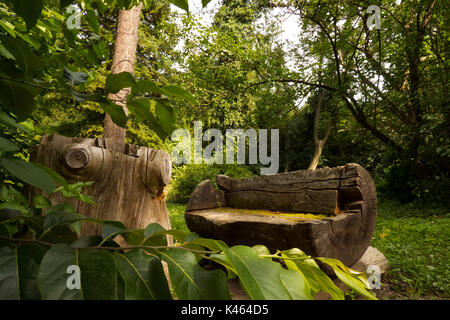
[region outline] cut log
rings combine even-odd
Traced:
[[[197,186],[196,191],[191,197],[187,205],[187,210],[189,211],[206,209],[215,208],[219,206],[222,206],[225,201],[224,192],[219,190],[215,189],[211,181],[209,179],[202,182]]]
[[[192,195],[191,199],[195,199],[195,206],[188,206],[185,215],[186,224],[190,230],[202,236],[223,240],[230,245],[251,245],[262,244],[273,250],[283,250],[297,247],[313,257],[328,257],[338,259],[348,266],[354,265],[368,248],[375,225],[377,210],[377,201],[374,183],[369,173],[356,163],[334,168],[325,168],[314,171],[299,171],[240,179],[234,179],[221,175],[217,176],[217,185],[224,193],[223,210],[216,210],[211,198],[202,196],[205,184],[201,183]],[[330,215],[325,219],[299,221],[272,216],[242,213],[231,210],[227,212],[226,207],[248,210],[270,210],[275,212],[310,213]],[[212,191],[209,186],[209,193],[219,197],[219,190]]]
[[[98,205],[91,205],[72,198],[68,202],[77,212],[91,218],[122,221],[130,229],[141,229],[153,222],[160,223],[165,229],[170,229],[170,222],[164,196],[164,186],[169,183],[171,176],[171,163],[169,155],[164,151],[151,149],[106,139],[69,138],[57,135],[45,135],[38,146],[32,152],[31,159],[49,167],[59,173],[71,183],[78,181],[95,181],[91,186],[84,188],[83,193],[92,197]],[[66,199],[59,193],[49,195],[39,189],[31,188],[29,194],[30,199],[37,194],[43,194],[49,198],[52,204],[63,203]],[[84,223],[82,229],[82,236],[100,234],[101,226],[91,223]]]

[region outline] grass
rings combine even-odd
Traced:
[[[383,253],[389,262],[390,266],[386,280],[390,288],[398,298],[450,298],[450,270],[448,264],[450,260],[450,249],[449,245],[450,235],[450,212],[443,210],[436,210],[430,209],[426,210],[413,208],[409,205],[400,205],[396,203],[384,201],[379,203],[379,207],[376,226],[371,244]]]
[[[171,224],[171,228],[174,230],[179,230],[184,232],[189,233],[189,231],[185,223],[184,216],[186,205],[182,204],[167,202],[167,207],[168,207]]]
[[[450,214],[447,210],[431,209],[419,209],[409,205],[403,205],[389,201],[379,201],[377,221],[371,244],[383,253],[389,262],[390,266],[387,277],[383,282],[385,284],[384,297],[392,299],[450,299],[450,269],[448,265],[450,260],[450,248],[448,244],[450,239]],[[167,203],[173,229],[189,232],[184,220],[185,205],[181,204]]]

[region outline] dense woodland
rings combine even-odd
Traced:
[[[320,139],[330,127],[319,165],[331,167],[351,162],[359,163],[370,171],[375,178],[380,195],[405,202],[421,201],[434,206],[448,206],[449,164],[448,42],[446,37],[448,25],[445,1],[406,1],[399,5],[394,1],[381,1],[382,15],[379,29],[367,27],[368,13],[362,3],[301,1],[297,2],[243,1],[223,1],[212,14],[212,26],[202,25],[195,17],[172,11],[168,2],[155,0],[142,14],[135,71],[136,78],[150,79],[161,85],[176,84],[193,94],[198,103],[175,101],[176,126],[193,129],[193,121],[203,121],[203,129],[254,128],[280,128],[280,172],[307,169],[314,154],[314,118],[317,105],[322,104],[318,128]],[[80,19],[82,28],[57,32],[71,14],[59,8],[57,1],[48,1],[48,15],[38,23],[46,32],[41,34],[39,29],[27,39],[46,68],[41,71],[41,81],[46,80],[56,89],[62,84],[63,65],[75,72],[85,72],[90,75],[81,88],[89,94],[101,89],[111,62],[118,9],[101,8],[98,20],[92,18],[96,3]],[[28,123],[35,125],[31,136],[17,136],[14,130],[4,128],[3,135],[23,144],[23,157],[27,157],[28,147],[38,142],[42,133],[55,133],[76,137],[98,137],[102,135],[103,110],[91,102],[79,103],[72,97],[57,90],[43,90],[35,101],[36,107]],[[171,144],[157,137],[149,123],[128,121],[127,142],[170,150]],[[298,15],[301,26],[298,45],[284,45],[279,36],[281,25],[272,17],[275,8],[287,15]],[[2,26],[3,37],[18,32],[5,22]],[[3,21],[10,22],[12,12],[3,7],[2,12]],[[256,168],[247,168],[256,173]]]
[[[62,0],[35,0],[32,4],[17,0],[0,2],[0,118],[2,154],[0,173],[2,177],[1,206],[15,199],[18,210],[26,210],[20,199],[26,183],[46,189],[47,185],[39,182],[39,173],[25,167],[12,167],[7,157],[28,161],[32,147],[38,144],[44,134],[58,134],[70,137],[102,138],[106,111],[116,124],[126,128],[126,142],[155,149],[163,149],[170,153],[174,145],[169,136],[175,128],[185,128],[193,133],[194,121],[202,121],[204,129],[280,129],[279,172],[340,166],[349,163],[358,163],[369,171],[375,181],[379,201],[391,200],[413,210],[424,208],[438,210],[437,215],[448,212],[450,205],[450,156],[449,33],[449,9],[447,1],[428,0],[332,1],[236,0],[204,1],[205,7],[194,13],[188,14],[175,6],[188,10],[188,1],[143,0],[134,72],[135,80],[149,80],[153,89],[141,95],[145,100],[156,101],[173,89],[169,104],[130,102],[128,117],[106,98],[105,82],[111,69],[120,6],[131,6],[136,1]],[[171,184],[165,190],[169,202],[186,203],[197,184],[220,173],[236,178],[258,175],[261,164],[204,164],[173,165]],[[293,16],[299,30],[297,42],[284,39],[282,20]],[[373,25],[373,18],[367,10],[369,5],[377,5],[381,13],[379,25]],[[66,192],[71,197],[81,197],[81,184]],[[448,284],[448,271],[440,281]],[[438,289],[438,293],[448,295],[448,289]],[[201,16],[209,16],[208,24]]]

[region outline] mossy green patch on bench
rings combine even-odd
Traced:
[[[266,210],[254,209],[245,209],[225,207],[211,209],[216,212],[233,213],[248,214],[259,215],[263,215],[277,217],[288,220],[295,221],[302,221],[319,220],[329,218],[329,216],[321,214],[305,213],[283,212]]]

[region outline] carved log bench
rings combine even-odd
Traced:
[[[299,171],[240,179],[232,179],[223,175],[217,175],[216,180],[218,191],[209,180],[202,181],[194,191],[186,208],[185,218],[188,228],[201,236],[223,240],[229,245],[250,245],[262,244],[273,250],[282,250],[297,247],[312,256],[337,258],[348,266],[353,266],[362,256],[368,248],[375,226],[377,211],[377,201],[374,183],[369,173],[357,163],[333,168],[325,168],[314,171]]]
[[[71,183],[78,181],[94,181],[92,185],[83,189],[83,193],[92,197],[97,205],[88,204],[76,199],[71,199],[67,201],[79,213],[91,218],[110,220],[120,220],[130,229],[136,229],[145,228],[149,223],[156,222],[170,230],[170,222],[164,196],[164,186],[170,182],[172,169],[169,155],[164,150],[155,150],[144,147],[101,138],[92,139],[86,138],[71,138],[58,135],[44,135],[39,145],[35,147],[30,156],[31,160],[38,162],[51,168],[60,174]],[[52,204],[63,203],[67,200],[59,192],[49,195],[37,188],[32,188],[29,193],[30,198],[38,193],[49,197]],[[91,235],[100,234],[102,226],[91,223],[83,223],[82,235]]]

